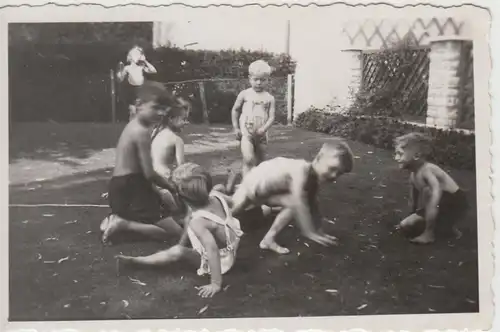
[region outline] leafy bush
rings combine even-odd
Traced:
[[[393,118],[381,117],[362,117],[354,115],[339,114],[327,113],[319,109],[313,108],[298,115],[295,121],[295,126],[304,129],[328,134],[345,138],[351,140],[359,141],[363,143],[390,150],[394,148],[393,143],[395,137],[411,132],[423,132],[430,136],[433,140],[431,160],[438,164],[460,169],[475,170],[475,135],[471,134],[465,134],[457,131],[453,131],[417,126],[405,123]]]

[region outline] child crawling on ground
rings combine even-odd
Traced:
[[[412,238],[411,242],[419,244],[427,244],[435,241],[435,235],[453,235],[457,238],[461,237],[461,233],[455,225],[458,219],[464,215],[467,208],[467,202],[465,194],[448,174],[438,166],[425,160],[430,148],[430,139],[421,133],[410,133],[399,137],[395,141],[395,159],[399,164],[401,168],[410,171],[410,202],[412,210],[412,214],[400,222],[397,228],[403,230],[412,227],[421,222],[425,222],[425,230],[419,236]]]
[[[180,134],[183,128],[188,122],[188,118],[190,110],[190,104],[179,98],[179,107],[172,108],[162,119],[160,123],[153,132],[151,145],[152,161],[154,171],[166,179],[171,178],[172,170],[185,162],[184,147],[184,142]],[[158,185],[154,185],[154,189],[159,193],[166,208],[173,214],[180,217],[184,212],[182,206],[178,206],[174,195],[169,190],[162,188]]]
[[[265,161],[250,170],[243,178],[233,197],[233,214],[237,214],[253,205],[258,206],[264,204],[269,206],[282,208],[268,232],[260,243],[260,249],[268,249],[280,254],[288,254],[289,250],[277,244],[275,239],[277,235],[290,221],[295,220],[299,225],[304,236],[315,242],[326,246],[336,243],[336,238],[326,234],[322,231],[317,198],[318,190],[320,184],[332,182],[345,173],[349,173],[353,166],[353,158],[352,153],[347,143],[340,139],[333,139],[329,142],[324,144],[315,158],[312,162],[302,160],[279,157]]]
[[[236,254],[242,233],[239,220],[233,217],[230,210],[231,198],[218,190],[224,191],[224,186],[218,185],[212,189],[212,177],[200,166],[193,163],[186,163],[181,165],[173,171],[172,179],[176,186],[180,197],[188,206],[190,217],[185,226],[185,232],[178,244],[166,250],[144,257],[135,257],[120,255],[116,256],[118,261],[147,266],[161,266],[184,259],[190,261],[199,266],[197,273],[200,275],[211,274],[211,283],[198,288],[200,297],[211,297],[222,289],[222,275],[229,271],[235,262]],[[184,244],[187,236],[193,248],[187,248]]]
[[[109,243],[111,237],[123,231],[133,232],[157,239],[163,240],[172,235],[180,235],[183,228],[171,218],[162,218],[162,205],[160,197],[153,188],[154,184],[175,194],[175,187],[170,181],[159,174],[153,168],[151,153],[151,138],[153,128],[167,113],[180,106],[179,101],[159,84],[152,82],[146,82],[138,92],[137,115],[128,123],[120,136],[116,150],[116,161],[109,187],[108,199],[111,209],[111,215],[105,218],[101,223],[102,239],[103,243]]]

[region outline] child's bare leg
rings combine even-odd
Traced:
[[[401,221],[396,227],[396,229],[401,229],[413,226],[414,225],[419,222],[423,221],[423,217],[422,217],[419,215],[414,213],[412,214]]]
[[[261,249],[266,249],[271,250],[279,254],[289,254],[290,250],[277,244],[275,239],[278,234],[286,225],[290,223],[294,216],[294,211],[290,208],[285,208],[277,215],[271,227],[259,245]]]
[[[250,138],[244,135],[241,139],[241,149],[243,160],[243,165],[242,169],[243,175],[244,176],[256,165],[256,161],[255,150],[253,143]]]
[[[103,233],[102,240],[103,244],[109,242],[110,237],[122,231],[126,231],[138,233],[159,240],[164,240],[173,235],[180,235],[182,232],[182,227],[175,222],[172,218],[168,218],[161,220],[155,224],[146,224],[135,221],[126,220],[115,215],[111,215],[107,227]]]
[[[141,256],[135,257],[123,255],[119,255],[115,256],[118,260],[123,262],[136,264],[136,265],[156,267],[166,265],[170,263],[176,262],[183,258],[192,261],[199,262],[199,255],[196,251],[187,248],[180,245],[176,245],[166,250],[160,251],[151,255],[147,256]]]
[[[435,235],[434,231],[435,227],[435,220],[426,220],[426,227],[423,233],[420,235],[410,240],[410,242],[418,244],[426,244],[433,243],[435,240]]]

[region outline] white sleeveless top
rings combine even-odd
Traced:
[[[264,125],[268,120],[272,96],[267,92],[256,93],[253,89],[247,89],[244,94],[244,98],[240,120],[240,128],[243,135],[252,136],[256,130]]]
[[[220,201],[223,207],[226,218],[225,220],[210,212],[203,210],[197,210],[192,214],[192,218],[200,217],[208,219],[225,227],[226,241],[226,248],[219,249],[219,253],[221,262],[221,273],[224,274],[231,269],[235,261],[236,255],[240,240],[240,238],[243,234],[241,229],[239,220],[233,217],[225,199],[219,195],[217,191],[212,191],[209,196],[216,197]],[[201,256],[201,264],[196,274],[201,275],[210,274],[210,270],[207,255],[205,249],[196,235],[188,225],[187,233],[193,247]]]

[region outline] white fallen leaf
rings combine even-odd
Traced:
[[[301,253],[299,252],[297,252],[297,256],[300,256]]]
[[[50,238],[46,238],[45,241],[55,241],[59,239],[55,237],[48,237]]]
[[[105,192],[101,194],[101,198],[108,198],[108,194],[109,196],[108,192]]]
[[[223,289],[223,291],[226,291],[230,286],[231,285],[226,285]]]
[[[92,233],[92,231],[87,231],[86,234],[88,234]]]
[[[435,312],[437,311],[431,308],[429,308],[427,309],[431,312]]]
[[[38,178],[34,180],[38,182],[40,181],[44,181],[46,179],[44,178]]]
[[[127,300],[123,300],[122,301],[124,304],[125,309],[127,306],[128,308],[129,302]]]
[[[309,247],[309,244],[308,243],[304,243],[305,246],[308,247]]]
[[[146,295],[144,296],[148,296],[152,293],[148,292],[144,294]]]
[[[30,221],[27,220],[22,221],[23,224],[26,224]]]
[[[77,280],[73,280],[74,283],[78,283],[78,281]]]
[[[472,304],[476,304],[476,301],[472,300],[467,298],[466,300],[467,302]]]
[[[324,218],[325,221],[331,224],[335,224],[335,221],[328,219]]]
[[[373,152],[371,151],[366,152],[369,154],[373,154]]]
[[[44,261],[43,263],[48,264],[52,264],[57,262],[55,261]]]
[[[361,310],[367,307],[369,305],[366,304],[364,304],[360,306],[356,309],[358,310]]]
[[[358,156],[354,156],[355,159],[360,159],[362,157]]]
[[[42,255],[39,253],[37,253],[37,260],[41,260],[42,259]]]
[[[445,289],[445,286],[433,285],[429,285],[430,288],[443,289]]]
[[[55,215],[53,214],[43,214],[44,217],[52,217]]]
[[[107,303],[105,302],[100,302],[101,305],[105,305]]]
[[[64,223],[66,224],[70,224],[77,223],[77,220],[71,220],[73,221],[68,221]]]
[[[146,286],[146,283],[140,281],[140,280],[129,277],[130,280],[134,283],[142,286]]]
[[[70,304],[66,304],[65,303],[64,308],[69,308],[70,306]]]
[[[204,312],[208,309],[208,305],[205,306],[199,310],[198,314],[202,314]]]
[[[329,293],[336,294],[338,293],[338,290],[334,289],[327,289],[324,291]]]
[[[378,199],[383,199],[383,196],[373,196],[373,198]]]
[[[69,256],[62,258],[57,261],[59,264],[69,259]]]

